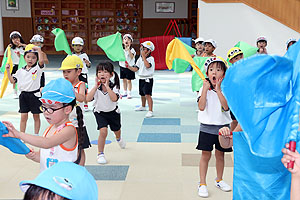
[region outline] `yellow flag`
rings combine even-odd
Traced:
[[[9,80],[7,75],[7,71],[5,70],[3,79],[2,80],[0,91],[0,98],[2,98],[7,87]],[[5,65],[8,64],[10,65],[10,74],[12,71],[13,67],[13,63],[11,57],[11,47],[7,47],[7,51],[6,51],[7,53],[6,58],[7,56],[7,60]]]
[[[179,39],[175,38],[168,44],[166,52],[166,66],[167,64],[168,69],[172,69],[172,64],[174,59],[179,58],[189,62],[195,71],[200,77],[203,81],[205,78],[205,77],[199,68],[196,64],[191,56],[187,50]]]

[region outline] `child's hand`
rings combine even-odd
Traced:
[[[10,65],[8,64],[7,63],[5,67],[8,73],[9,71],[10,73]]]
[[[203,90],[208,91],[210,89],[210,85],[209,81],[205,79],[204,81],[203,79]]]
[[[25,155],[25,157],[32,160],[35,159],[36,155],[36,152],[32,149],[31,148],[29,153]]]
[[[12,47],[12,44],[9,44],[8,47]]]
[[[37,46],[33,46],[35,47],[32,47],[32,50],[37,52],[39,50],[37,49],[41,49]]]
[[[221,127],[223,128],[219,129],[219,133],[226,138],[232,138],[232,136],[230,132],[230,129],[227,127]]]
[[[125,50],[128,51],[130,50],[130,45],[126,44],[125,45]]]
[[[20,52],[19,51],[15,51],[15,53],[16,53],[19,58],[20,56]]]
[[[95,86],[99,87],[98,86],[100,85],[100,81],[98,77],[96,75],[95,80]]]
[[[106,87],[107,90],[109,88],[109,84],[110,78],[108,75],[106,78],[105,84],[104,82],[104,86]]]
[[[86,59],[84,57],[83,60],[87,66],[88,65],[89,65],[90,62]]]
[[[285,148],[282,149],[283,154],[284,154],[281,160],[285,167],[287,167],[287,163],[291,162],[289,161],[294,161],[294,168],[292,169],[288,169],[292,174],[298,177],[300,177],[300,155],[298,151],[297,153],[297,149],[295,152],[291,152],[288,148],[289,148],[289,144],[287,143]]]
[[[216,91],[221,91],[221,85],[223,78],[221,78],[217,80],[216,85],[216,89],[215,87]]]
[[[2,137],[7,137],[20,138],[21,133],[15,129],[15,128],[12,123],[7,121],[3,121],[2,123],[6,126],[9,132],[8,133],[3,135]]]

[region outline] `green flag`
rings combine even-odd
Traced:
[[[193,92],[198,91],[199,91],[203,84],[203,82],[201,78],[199,76],[195,71],[196,70],[193,70],[192,75],[192,90]],[[193,58],[195,62],[201,71],[205,76],[206,78],[206,72],[204,66],[204,64],[207,59],[207,57],[195,57]]]
[[[54,44],[56,51],[60,51],[63,50],[69,55],[73,54],[72,53],[70,49],[70,47],[65,34],[63,30],[59,28],[55,28],[57,29],[53,29],[52,32],[56,37],[55,38]]]
[[[244,57],[245,58],[249,57],[257,53],[258,48],[256,47],[254,47],[245,42],[241,41],[240,41],[233,47],[238,47],[242,50]],[[230,63],[228,58],[227,57],[227,62],[229,66],[233,65]]]
[[[118,31],[117,33],[104,37],[98,39],[97,41],[97,45],[101,48],[103,49],[109,59],[113,61],[126,61],[124,51],[122,45],[122,37],[120,33]]]
[[[6,48],[6,50],[5,50],[2,62],[0,70],[3,74],[4,73],[6,69],[5,66],[7,62],[7,58],[8,60],[7,55],[7,50],[9,48]]]
[[[18,68],[19,69],[26,66],[27,64],[24,58],[24,55],[21,54],[20,56]]]

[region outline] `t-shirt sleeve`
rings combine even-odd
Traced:
[[[113,91],[117,96],[119,100],[120,94],[120,90],[116,87],[118,86],[114,86],[113,89]]]
[[[147,60],[151,66],[152,67],[155,69],[155,66],[154,57],[150,56],[152,57],[147,58]]]

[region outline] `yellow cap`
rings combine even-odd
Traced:
[[[82,70],[83,66],[83,62],[82,61],[78,56],[74,55],[69,55],[71,56],[67,56],[63,61],[60,68],[58,69],[60,70],[77,69],[81,68]]]
[[[240,54],[243,54],[242,50],[238,47],[234,47],[230,49],[227,54],[228,60],[230,60],[236,56]]]
[[[37,52],[31,49],[34,47],[36,46],[32,44],[28,44],[25,48],[25,52]]]

